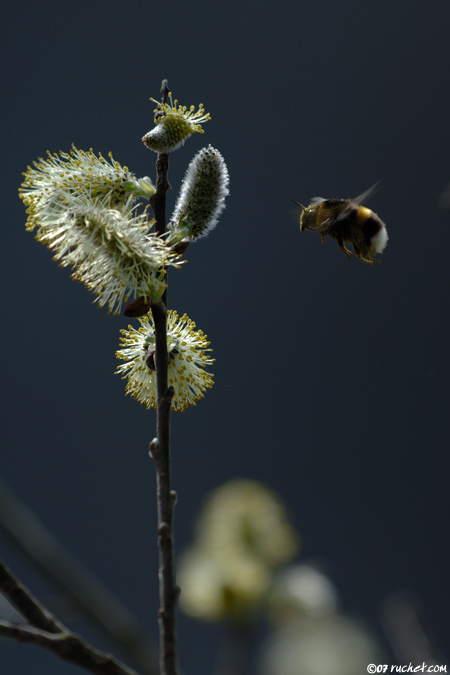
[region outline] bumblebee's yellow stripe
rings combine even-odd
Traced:
[[[367,219],[371,217],[372,213],[372,211],[366,207],[360,206],[358,209],[356,216],[356,220],[358,224],[362,225]]]

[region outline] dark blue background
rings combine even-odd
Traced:
[[[243,476],[261,480],[282,495],[303,538],[303,557],[324,562],[341,595],[344,608],[376,624],[382,601],[394,591],[407,588],[419,597],[436,638],[445,651],[450,633],[448,516],[449,452],[449,285],[450,215],[438,202],[450,177],[449,2],[361,1],[182,3],[85,1],[70,5],[45,0],[3,8],[3,81],[2,278],[3,300],[1,343],[3,383],[1,473],[51,530],[134,611],[157,639],[157,559],[155,527],[154,469],[146,451],[154,432],[154,415],[124,395],[124,383],[115,374],[119,329],[130,323],[123,317],[111,317],[91,304],[92,297],[24,230],[25,214],[17,195],[23,169],[46,151],[68,150],[71,144],[107,153],[139,175],[154,175],[155,156],[139,140],[152,127],[153,107],[148,96],[157,96],[164,76],[183,105],[204,103],[213,120],[171,157],[172,209],[182,175],[195,151],[209,142],[221,151],[229,167],[231,193],[217,230],[188,250],[189,264],[170,277],[169,306],[190,316],[212,341],[216,385],[201,403],[173,419],[173,477],[179,500],[176,512],[176,542],[178,552],[190,541],[193,519],[206,492],[229,478]],[[317,234],[300,234],[290,197],[305,203],[313,196],[354,197],[380,179],[381,188],[369,204],[387,223],[390,239],[380,266],[346,260],[332,240],[322,245]],[[218,640],[217,631],[180,617],[180,657],[184,673],[210,674]],[[2,674],[80,672],[47,653],[3,640],[0,644]],[[3,557],[50,606],[56,594],[2,536]],[[111,648],[94,633],[96,644]]]

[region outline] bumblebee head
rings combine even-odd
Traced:
[[[300,228],[301,232],[308,228],[307,221],[305,218],[305,214],[311,209],[309,209],[305,207],[300,203],[292,199],[290,201],[300,207],[301,211],[299,219]]]
[[[317,204],[312,206],[302,207],[302,211],[300,217],[300,229],[302,232],[308,229],[313,230],[317,230],[318,212]]]

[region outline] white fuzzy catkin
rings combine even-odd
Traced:
[[[206,236],[215,226],[222,211],[225,207],[225,199],[229,192],[228,186],[229,182],[228,171],[224,159],[219,151],[209,145],[198,152],[194,157],[189,165],[182,183],[178,199],[169,226],[175,238],[182,235],[190,240],[194,240]]]

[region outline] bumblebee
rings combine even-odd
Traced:
[[[348,259],[351,255],[351,251],[345,246],[344,242],[350,242],[357,258],[366,263],[373,264],[373,256],[383,251],[388,241],[386,226],[376,213],[361,204],[374,193],[376,186],[374,186],[354,199],[331,199],[315,198],[307,208],[300,203],[290,200],[302,208],[299,221],[301,231],[308,230],[318,231],[323,243],[325,237],[329,236],[337,241],[339,246]]]

